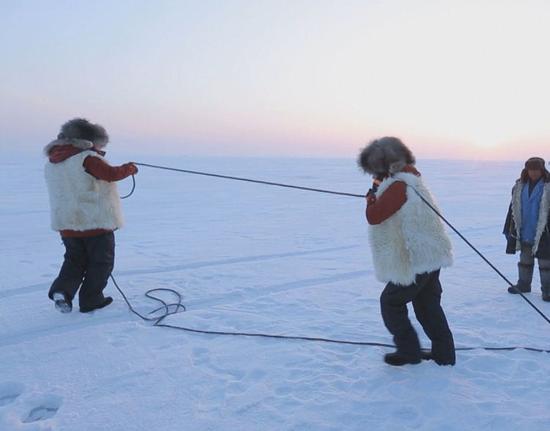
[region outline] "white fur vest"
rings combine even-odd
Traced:
[[[536,254],[542,234],[546,226],[550,209],[550,183],[545,183],[544,186],[539,209],[539,213],[534,242],[532,250],[534,255]],[[516,238],[520,238],[522,223],[521,196],[524,183],[518,180],[512,190],[512,215],[516,230]],[[517,240],[516,243],[516,249],[517,251],[521,250],[521,241]]]
[[[73,230],[82,231],[94,229],[101,229],[114,230],[122,227],[123,221],[119,195],[115,183],[99,180],[86,172],[82,162],[89,156],[103,158],[94,151],[84,151],[58,163],[47,162],[45,169],[45,176],[49,194],[51,215],[51,226],[53,230]]]
[[[437,208],[428,190],[424,185],[420,177],[409,173],[400,172],[384,180],[379,186],[376,195],[379,198],[391,184],[398,180],[407,183],[406,194],[408,199],[398,211],[380,224],[369,226],[369,235],[376,275],[380,281],[403,285],[409,285],[415,282],[415,275],[433,271],[452,264],[452,245],[439,218],[420,198],[414,191],[415,188],[433,207]]]

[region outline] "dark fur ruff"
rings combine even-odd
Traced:
[[[98,124],[91,124],[88,120],[81,118],[76,118],[64,123],[61,129],[57,139],[78,139],[90,141],[94,144],[95,147],[100,148],[105,147],[109,141],[109,137],[104,127]]]
[[[400,139],[393,137],[385,137],[371,141],[361,152],[358,159],[358,164],[363,170],[363,171],[372,175],[385,176],[399,172],[407,165],[414,165],[416,161],[414,156],[410,150]]]

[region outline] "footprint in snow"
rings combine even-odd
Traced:
[[[30,408],[26,416],[22,420],[23,423],[31,423],[49,419],[56,415],[57,412],[61,406],[62,398],[54,395],[49,395],[36,399],[31,405],[30,403]]]
[[[13,402],[23,393],[24,387],[22,384],[13,382],[7,382],[5,383],[0,383],[0,407],[10,404]]]

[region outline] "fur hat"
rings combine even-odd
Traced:
[[[544,171],[545,169],[545,161],[543,158],[537,157],[530,157],[525,163],[525,169],[538,170]]]
[[[361,152],[358,158],[358,165],[362,168],[364,172],[374,175],[386,175],[395,173],[400,171],[408,164],[415,165],[415,157],[407,146],[399,139],[395,137],[382,137],[382,138],[371,141]]]
[[[66,139],[70,140],[75,139],[86,140],[92,142],[96,148],[102,148],[106,146],[109,141],[109,137],[104,127],[98,124],[93,124],[83,118],[75,118],[63,124],[57,139]]]
[[[525,183],[529,181],[529,175],[528,170],[540,170],[542,173],[542,177],[544,180],[544,182],[550,182],[550,172],[546,169],[545,164],[545,159],[538,157],[531,157],[526,161],[523,169],[520,175],[520,181]]]

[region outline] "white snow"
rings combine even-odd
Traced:
[[[297,341],[200,335],[151,326],[131,314],[111,283],[105,291],[116,299],[109,308],[87,315],[58,313],[45,295],[60,266],[64,249],[57,234],[49,230],[49,210],[40,157],[16,157],[5,154],[0,165],[1,203],[0,212],[0,430],[64,430],[68,431],[175,430],[546,430],[550,429],[550,354],[520,350],[500,352],[481,350],[459,351],[456,367],[440,367],[432,362],[398,368],[383,364],[382,355],[391,349]],[[137,176],[137,190],[123,203],[127,226],[117,234],[115,277],[135,306],[144,314],[157,306],[142,295],[150,288],[173,288],[181,292],[188,311],[170,317],[166,323],[200,329],[272,333],[392,343],[380,317],[378,299],[383,285],[374,278],[368,242],[363,199],[334,196],[142,168]],[[442,272],[444,306],[457,346],[523,346],[550,349],[549,325],[519,297],[506,293],[507,284],[453,233],[456,265]],[[521,168],[521,162],[420,161],[418,165],[446,217],[510,279],[515,282],[517,256],[505,256],[502,227],[513,183]],[[160,158],[148,156],[138,161],[363,194],[370,187],[369,179],[359,172],[353,159]],[[549,316],[550,304],[542,302],[537,275],[529,298]],[[113,154],[112,163],[125,162],[129,155]],[[130,189],[131,181],[120,183],[121,195]],[[423,332],[413,318],[424,345],[429,347]]]

